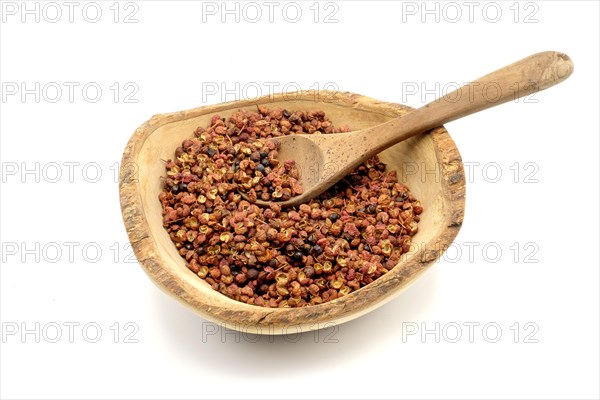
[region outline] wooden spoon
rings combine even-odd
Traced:
[[[403,116],[371,128],[340,134],[297,134],[275,138],[281,145],[278,157],[279,161],[295,160],[300,174],[300,182],[304,190],[303,194],[276,203],[282,206],[292,206],[305,203],[322,193],[365,161],[389,147],[401,141],[467,115],[546,89],[568,78],[573,73],[573,63],[567,55],[559,52],[548,51],[532,55],[489,74],[421,107]],[[270,202],[259,200],[255,203],[267,206]]]

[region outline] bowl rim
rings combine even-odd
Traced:
[[[139,263],[157,286],[205,318],[227,328],[255,333],[288,333],[290,326],[294,327],[294,333],[312,330],[348,321],[366,313],[393,299],[418,278],[451,244],[461,228],[464,216],[466,183],[463,164],[458,148],[444,127],[438,127],[429,132],[439,165],[442,189],[447,207],[443,216],[444,230],[430,241],[435,240],[435,246],[420,246],[416,253],[402,263],[402,268],[396,267],[372,283],[343,297],[322,304],[298,308],[269,308],[245,304],[228,298],[236,306],[226,307],[202,296],[198,296],[198,290],[164,267],[164,262],[156,248],[144,211],[142,197],[138,190],[139,184],[134,175],[136,171],[136,161],[146,139],[160,127],[170,123],[228,110],[285,101],[312,101],[323,96],[323,101],[371,111],[377,109],[386,114],[402,115],[413,109],[401,104],[386,102],[353,93],[321,90],[304,91],[273,94],[254,99],[240,100],[204,106],[177,112],[155,115],[136,129],[125,147],[120,165],[119,188],[122,216],[131,245]],[[316,109],[320,102],[315,102]]]

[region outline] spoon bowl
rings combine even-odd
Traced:
[[[257,104],[272,108],[280,107],[292,111],[323,110],[335,125],[347,124],[357,130],[371,128],[409,113],[412,109],[403,105],[383,102],[356,94],[322,91],[308,91],[273,95],[249,100],[237,101],[155,116],[139,127],[128,142],[122,158],[119,186],[123,220],[134,252],[144,271],[159,288],[204,318],[228,328],[247,332],[269,334],[293,334],[330,326],[354,319],[392,300],[423,274],[442,254],[455,238],[462,224],[465,204],[465,180],[463,166],[458,149],[444,127],[435,128],[431,132],[410,138],[383,151],[379,156],[389,170],[397,171],[399,181],[407,185],[424,207],[411,250],[403,255],[398,265],[372,283],[356,291],[332,301],[308,307],[271,309],[250,305],[233,300],[215,291],[205,282],[188,269],[162,224],[162,209],[158,197],[163,185],[161,177],[166,173],[162,159],[173,158],[174,149],[185,139],[192,137],[195,127],[207,125],[214,113],[226,118],[241,108],[256,108]]]
[[[302,187],[313,187],[318,184],[321,177],[323,175],[322,168],[336,168],[325,163],[324,159],[324,155],[316,140],[312,140],[311,135],[295,134],[269,139],[279,143],[281,146],[279,150],[278,159],[282,161],[291,160],[295,160],[299,173]],[[278,201],[277,203],[286,207],[298,205],[308,202],[314,195],[310,192],[306,192],[296,196],[287,201]],[[262,206],[268,207],[271,202],[257,199],[253,202]],[[244,191],[238,191],[244,199],[251,201],[248,196]]]

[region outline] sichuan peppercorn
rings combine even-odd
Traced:
[[[290,198],[302,190],[294,162],[279,162],[277,143],[267,140],[272,137],[297,133],[333,134],[350,131],[347,126],[336,127],[321,111],[296,111],[258,107],[258,111],[240,110],[227,117],[214,115],[206,128],[200,127],[174,151],[174,159],[165,161],[166,175],[159,198],[163,212],[163,224],[179,253],[191,271],[217,291],[236,300],[263,307],[300,307],[316,305],[344,296],[374,281],[398,264],[401,255],[409,251],[412,237],[418,230],[418,223],[424,209],[407,187],[399,182],[394,171],[387,172],[384,164],[375,156],[352,171],[349,177],[307,204],[285,209],[273,202],[269,207],[262,207],[247,201],[239,193],[244,192],[248,198],[260,198],[266,201]]]

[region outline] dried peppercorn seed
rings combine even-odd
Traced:
[[[340,217],[339,214],[335,213],[331,213],[328,217],[332,222],[336,222]]]

